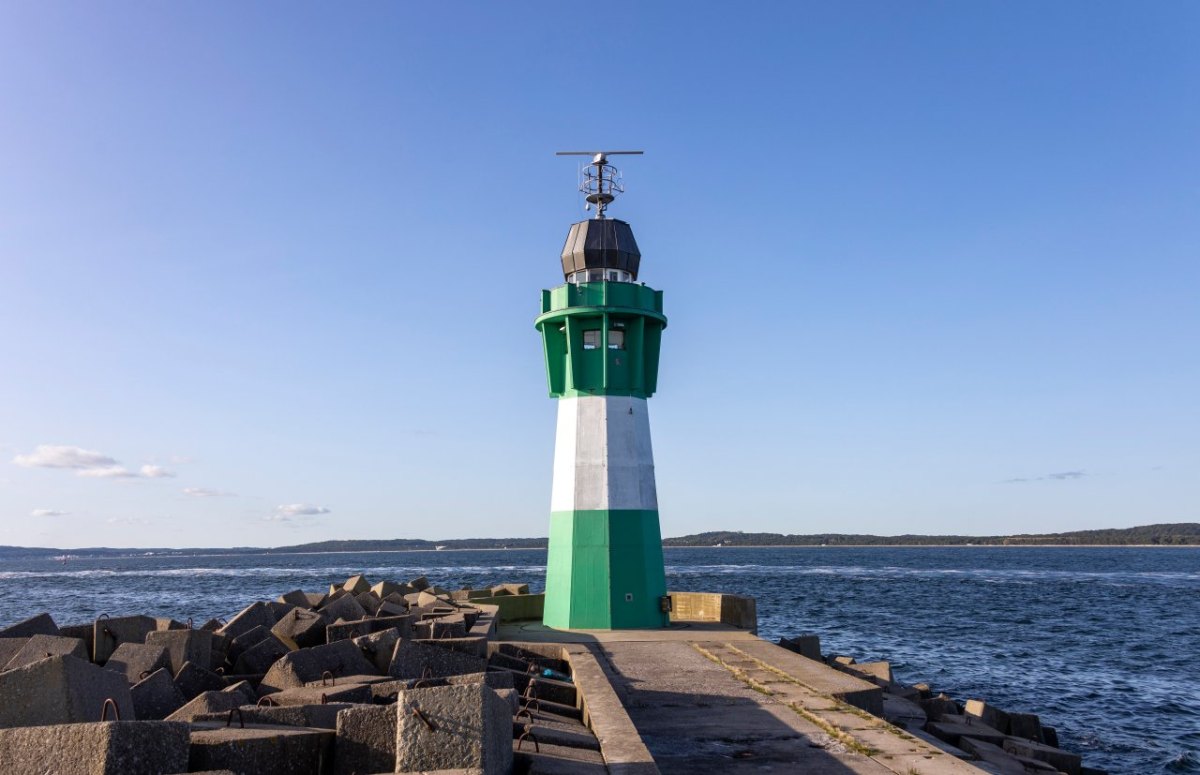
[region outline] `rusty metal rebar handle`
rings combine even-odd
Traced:
[[[103,722],[108,720],[108,711],[111,706],[115,722],[116,721],[120,721],[120,713],[119,708],[113,698],[106,698],[102,706],[100,721]]]

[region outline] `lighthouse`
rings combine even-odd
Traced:
[[[572,224],[560,257],[564,284],[541,293],[541,313],[534,323],[541,334],[550,396],[558,400],[551,500],[551,518],[543,624],[558,629],[662,628],[668,624],[670,602],[666,589],[647,399],[656,391],[662,329],[666,326],[661,292],[638,282],[641,257],[629,223],[606,216],[606,210],[623,188],[620,174],[607,157],[640,151],[561,152],[561,155],[591,155],[579,186],[596,217]]]

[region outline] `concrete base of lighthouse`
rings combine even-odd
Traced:
[[[668,614],[661,608],[666,589],[647,404],[645,399],[626,396],[584,396],[559,399],[544,625],[561,629],[661,628],[668,625]]]

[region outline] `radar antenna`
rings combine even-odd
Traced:
[[[610,164],[607,157],[611,155],[642,155],[644,151],[613,151],[560,151],[555,154],[561,156],[573,155],[591,156],[592,160],[582,171],[579,189],[585,196],[586,201],[585,210],[595,205],[598,219],[603,219],[608,205],[620,194],[624,192],[623,182],[620,171]]]

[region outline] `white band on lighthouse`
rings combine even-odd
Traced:
[[[649,422],[646,399],[627,396],[585,396],[559,399],[551,504],[551,512],[606,510],[658,510]]]

